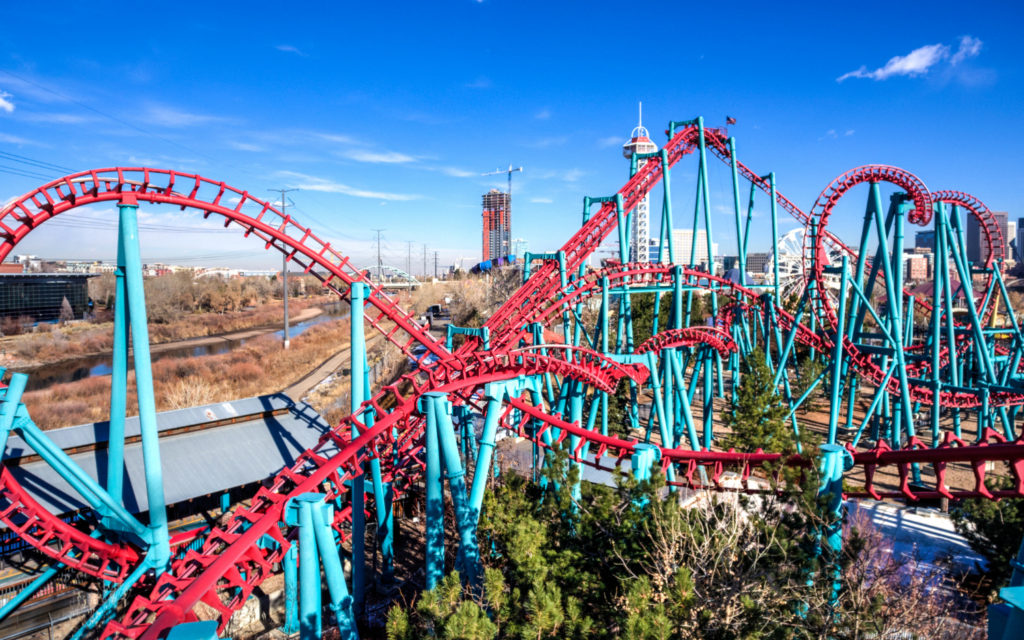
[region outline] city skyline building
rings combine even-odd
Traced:
[[[696,250],[691,254],[693,248],[694,233],[692,229],[674,229],[672,232],[677,264],[688,266],[692,263],[695,267],[713,271],[712,259],[709,259],[708,253],[707,232],[703,229],[697,231],[696,238]],[[712,252],[717,254],[718,248],[717,243],[712,243]]]
[[[1024,218],[1019,219],[1017,224],[1016,241],[1018,253],[1019,255],[1024,256]]]
[[[517,260],[524,260],[526,251],[529,251],[529,245],[528,241],[522,238],[514,238],[511,242],[511,248],[512,246],[511,255],[515,256]]]
[[[1016,262],[1017,260],[1016,252],[1014,250],[1013,245],[1021,246],[1016,242],[1017,234],[1017,221],[1008,220],[1007,225],[1007,233],[1005,234],[1006,248],[1006,258]]]
[[[966,246],[967,259],[976,264],[984,264],[989,258],[989,247],[984,241],[980,222],[972,215],[967,215],[966,220]],[[991,211],[998,225],[1005,241],[1008,237],[1008,212]]]
[[[482,216],[483,220],[482,243],[482,261],[493,260],[506,257],[511,253],[511,199],[509,194],[496,189],[491,189],[488,193],[484,194],[482,200]]]
[[[935,230],[926,230],[924,231],[917,231],[915,235],[915,248],[934,250],[935,240]]]

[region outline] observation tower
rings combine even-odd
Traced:
[[[629,253],[628,259],[632,262],[647,263],[651,261],[650,256],[651,249],[650,234],[650,196],[645,194],[632,213],[632,221],[630,226]],[[656,152],[659,148],[649,137],[648,131],[642,124],[642,103],[638,103],[638,124],[632,131],[629,142],[623,145],[623,156],[630,160],[630,173],[631,177],[648,162],[647,158],[634,158],[635,154],[643,154]]]

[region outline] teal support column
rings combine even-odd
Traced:
[[[569,421],[580,426],[583,426],[583,396],[582,383],[574,381],[569,381]],[[572,497],[577,504],[581,499],[582,470],[580,469],[581,465],[570,460],[569,465],[581,470],[579,476],[572,488]],[[580,440],[579,436],[571,435],[569,439],[570,443],[570,451],[577,451]],[[576,510],[576,503],[572,506]]]
[[[283,629],[285,635],[293,635],[299,633],[298,594],[298,572],[297,562],[298,556],[298,541],[291,544],[288,550],[284,555],[283,565],[285,584],[285,623]]]
[[[321,598],[321,583],[318,557],[310,504],[301,500],[301,495],[300,499],[293,501],[292,507],[297,513],[289,524],[297,522],[299,530],[299,600],[300,610],[299,623],[301,640],[318,640],[322,635]]]
[[[218,624],[215,620],[207,620],[187,623],[183,623],[171,628],[166,637],[166,640],[218,640],[217,630]]]
[[[137,214],[138,207],[133,194],[125,194],[119,208],[119,243],[124,252],[125,262],[125,277],[135,373],[143,458],[145,471],[151,541],[147,553],[147,563],[159,574],[163,572],[170,559],[169,538],[158,437],[147,319],[138,233]],[[119,495],[114,498],[120,500]]]
[[[631,470],[635,479],[639,481],[649,481],[651,477],[652,466],[661,459],[661,451],[656,445],[641,443],[635,445],[634,452],[631,457]]]
[[[703,415],[703,448],[710,451],[713,438],[713,389],[712,385],[713,365],[713,360],[710,348],[704,346],[703,387],[703,405],[702,409]]]
[[[378,507],[378,535],[382,560],[381,575],[383,584],[388,585],[394,582],[394,518],[393,511],[394,491],[392,482],[383,483],[384,496],[383,513]]]
[[[503,391],[495,391],[493,385],[488,385],[485,391],[487,402],[484,425],[480,440],[470,498],[470,509],[475,521],[479,521],[480,512],[485,491],[495,444],[496,433],[501,414],[501,406]]]
[[[670,168],[667,149],[660,149],[659,154],[662,168],[663,196],[662,234],[663,240],[667,245],[669,262],[675,265],[676,257],[673,235],[674,224],[672,218],[670,187]],[[659,257],[663,262],[665,255],[665,248],[663,245],[659,253]]]
[[[333,521],[333,505],[325,503],[325,494],[313,493],[304,493],[290,500],[285,509],[285,524],[298,528],[298,539],[299,577],[298,581],[299,599],[298,631],[302,640],[311,640],[320,638],[322,634],[322,586],[320,574],[320,565],[322,561],[330,598],[330,607],[338,626],[341,638],[345,640],[358,640],[358,634],[352,609],[352,600],[346,585],[338,547],[331,525]],[[285,633],[294,633],[294,548],[294,543],[286,555],[286,620]],[[288,574],[292,574],[290,592]]]
[[[433,392],[421,398],[419,410],[426,416],[426,466],[425,483],[426,501],[425,570],[426,588],[432,590],[444,577],[444,546],[443,493],[440,445],[436,413],[426,397],[431,395],[445,397],[443,392]]]
[[[822,453],[821,468],[821,483],[819,495],[828,497],[825,516],[826,523],[823,532],[823,539],[828,552],[826,557],[833,581],[829,599],[831,608],[837,606],[840,586],[839,579],[840,575],[839,558],[842,548],[842,482],[847,452],[842,446],[835,444],[826,444],[821,446]]]
[[[127,410],[128,346],[129,337],[128,310],[129,303],[125,279],[126,273],[125,253],[123,243],[119,239],[117,249],[117,266],[115,272],[115,303],[109,422],[106,487],[108,492],[119,503],[123,502],[124,447],[125,419]]]
[[[773,255],[774,295],[776,305],[782,305],[779,284],[779,271],[778,238],[777,203],[776,180],[774,172],[770,172],[768,176],[770,191],[770,200],[771,222],[773,245],[772,249]]]
[[[351,413],[356,414],[367,397],[366,380],[367,368],[364,326],[364,307],[368,286],[364,283],[353,283],[350,292],[350,352],[351,356],[350,375],[351,382],[350,401]],[[360,466],[359,473],[351,480],[352,498],[352,514],[351,519],[352,541],[352,583],[353,609],[357,616],[363,612],[366,578],[365,530],[365,470]],[[353,440],[359,436],[358,429],[353,422],[352,433]]]
[[[299,496],[299,500],[308,501],[302,506],[310,512],[318,554],[322,562],[331,600],[330,605],[340,632],[341,640],[358,640],[358,633],[352,609],[352,601],[346,585],[338,548],[330,525],[333,520],[333,509],[331,505],[324,502],[325,495],[312,493]]]
[[[166,637],[166,640],[218,640],[217,629],[218,625],[216,621],[212,620],[207,620],[187,623],[183,623],[171,628]]]
[[[837,435],[839,412],[841,401],[840,395],[842,384],[842,376],[844,357],[843,342],[845,334],[846,306],[848,282],[847,256],[843,255],[841,266],[841,287],[837,312],[838,322],[834,339],[835,344],[832,364],[831,387],[831,401],[829,421],[828,444],[835,444]]]
[[[6,444],[18,413],[22,395],[27,385],[28,375],[23,373],[13,373],[9,381],[7,389],[3,391],[3,399],[0,405],[0,456],[6,449]],[[0,369],[0,377],[4,370]]]
[[[736,154],[736,144],[734,136],[728,139],[733,186],[735,222],[737,241],[737,251],[739,271],[739,282],[742,286],[746,284],[746,265],[744,233],[741,227],[741,205]],[[709,272],[714,273],[714,269],[709,267]],[[713,257],[711,253],[708,254],[713,262]]]
[[[998,595],[1006,602],[990,605],[988,611],[988,640],[1015,640],[1020,637],[1020,631],[1024,626],[1024,586],[1003,587]]]
[[[479,554],[476,537],[476,519],[471,512],[466,493],[465,472],[460,461],[454,427],[451,420],[451,404],[445,393],[432,392],[424,395],[428,411],[433,412],[437,441],[446,471],[459,539],[459,555],[462,560],[461,574],[467,584],[478,587],[480,579]],[[428,464],[433,459],[428,450]]]

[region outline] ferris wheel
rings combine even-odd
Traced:
[[[802,293],[807,282],[804,270],[805,227],[798,227],[782,235],[777,242],[777,247],[780,296],[783,300]],[[837,299],[841,281],[838,274],[826,274],[825,280],[830,298]],[[830,246],[826,255],[829,265],[837,265],[842,263],[842,251]],[[773,260],[769,260],[766,266],[766,282],[774,285],[775,269]]]

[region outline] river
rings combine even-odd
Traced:
[[[33,370],[26,371],[29,375],[27,390],[31,391],[45,389],[56,384],[71,382],[94,376],[110,375],[112,371],[112,354],[108,353],[69,360],[56,364],[43,366]],[[154,362],[167,358],[197,357],[227,353],[243,345],[249,340],[266,335],[272,335],[283,340],[283,329],[265,333],[253,337],[233,340],[225,339],[209,344],[198,345],[166,350],[152,353],[151,357]],[[294,339],[309,328],[329,321],[344,318],[349,315],[348,305],[339,302],[322,305],[323,313],[305,321],[289,325],[289,338]]]

